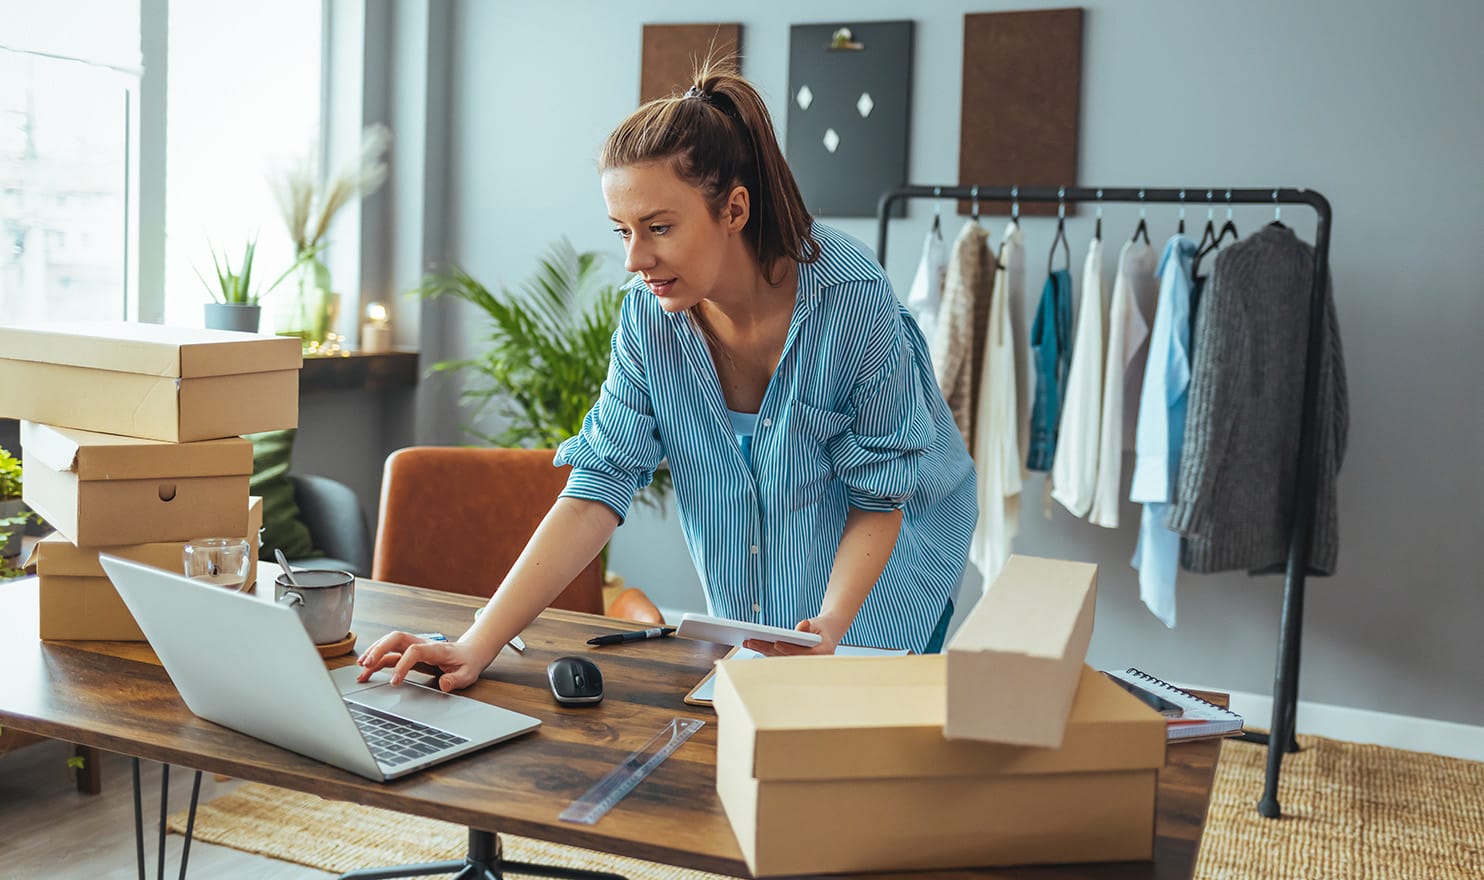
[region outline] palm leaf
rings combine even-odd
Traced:
[[[624,291],[607,278],[599,254],[578,252],[565,238],[553,244],[531,276],[515,289],[494,293],[457,265],[424,277],[416,292],[425,298],[455,298],[476,307],[486,320],[483,350],[470,359],[437,363],[434,371],[463,373],[471,377],[460,398],[470,415],[494,415],[500,427],[489,433],[467,425],[464,430],[481,442],[505,446],[551,448],[578,432],[606,377],[611,353],[611,339],[619,318]],[[640,499],[656,505],[660,501],[642,492]],[[656,480],[655,485],[661,493],[669,481]]]

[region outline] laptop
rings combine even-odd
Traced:
[[[262,740],[373,780],[387,781],[537,729],[541,720],[408,681],[392,687],[384,670],[364,684],[354,681],[362,667],[352,665],[329,672],[294,610],[256,596],[204,585],[183,575],[101,553],[99,560],[193,714]]]

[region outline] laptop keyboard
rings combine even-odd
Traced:
[[[470,741],[454,734],[365,706],[346,698],[345,703],[378,763],[391,768]]]

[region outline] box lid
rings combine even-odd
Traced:
[[[52,533],[34,543],[23,567],[43,575],[86,577],[107,577],[97,557],[101,551],[155,567],[178,571],[183,566],[183,541],[178,541],[112,546],[105,548],[78,548],[57,531]],[[248,496],[249,523],[261,523],[262,498],[258,496]],[[250,544],[256,544],[256,536],[248,535]]]
[[[1011,555],[999,575],[976,604],[972,615],[954,636],[948,649],[954,651],[991,650],[1059,660],[1080,644],[1082,651],[1075,654],[1075,662],[1081,666],[1091,629],[1089,605],[1095,595],[1097,566],[1093,564],[1018,555]]]
[[[718,668],[715,706],[721,726],[737,725],[752,737],[752,775],[759,779],[841,779],[1086,772],[1162,767],[1166,737],[1164,718],[1089,667],[1084,666],[1062,746],[1055,749],[968,740],[946,740],[943,735],[946,706],[946,658],[942,655],[897,657],[806,657],[722,661]]]
[[[94,323],[46,323],[0,325],[0,350],[5,358],[165,377],[190,378],[298,369],[302,368],[302,347],[299,338],[128,322],[98,322]]]
[[[75,473],[80,480],[104,480],[201,477],[252,474],[252,442],[240,437],[184,443],[174,443],[71,429],[23,421],[21,425],[21,444],[27,458],[55,471]]]
[[[949,693],[945,733],[951,737],[1054,748],[1061,743],[1095,622],[1097,565],[1013,554],[947,645]]]

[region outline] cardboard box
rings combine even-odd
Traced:
[[[1062,744],[1063,733],[1079,683],[1093,627],[1096,599],[1097,566],[1091,564],[1013,555],[947,645],[948,699],[944,736],[1054,748]]]
[[[22,422],[21,431],[24,470],[23,501],[79,548],[184,540],[199,537],[246,534],[246,506],[253,463],[251,442],[235,438],[176,444]]]
[[[104,552],[173,571],[183,571],[183,542],[165,542],[101,548],[78,548],[56,533],[36,542],[26,566],[35,565],[38,573],[39,607],[39,637],[46,639],[145,641],[144,636],[98,562],[98,553]],[[257,533],[262,521],[262,498],[253,495],[248,502],[248,527],[244,535],[254,549],[248,582],[255,583],[257,564],[256,555]]]
[[[1097,672],[1084,668],[1063,748],[1048,749],[942,738],[946,699],[946,657],[933,655],[891,658],[815,657],[721,662],[716,685],[718,794],[754,876],[941,869],[1022,864],[1151,859],[1158,774],[1164,760],[1165,720]]]
[[[118,322],[109,323],[0,326],[0,416],[86,430],[174,442],[198,441],[297,426],[298,417],[298,371],[302,365],[301,341],[296,338]]]

